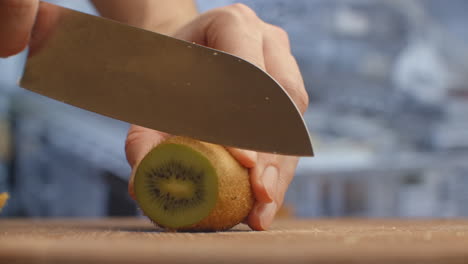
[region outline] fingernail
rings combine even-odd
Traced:
[[[259,208],[258,214],[260,218],[260,224],[262,229],[265,230],[269,228],[273,221],[276,214],[277,208],[277,206],[275,202],[270,203],[266,204]]]
[[[262,182],[270,200],[273,201],[276,194],[277,189],[278,175],[278,171],[276,167],[272,166],[269,166],[264,170],[262,178]]]

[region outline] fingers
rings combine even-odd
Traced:
[[[128,162],[132,168],[132,173],[129,182],[128,189],[129,195],[135,200],[135,196],[133,187],[135,172],[136,167],[150,150],[163,141],[171,136],[165,133],[134,125],[132,125],[129,130],[126,141],[125,146],[126,157]]]
[[[283,205],[284,197],[289,185],[293,178],[298,159],[297,157],[285,156],[261,153],[258,158],[256,169],[263,172],[260,176],[255,173],[252,176],[252,187],[256,190],[254,182],[253,184],[254,179],[264,179],[263,185],[269,194],[271,201],[264,200],[262,201],[258,200],[248,217],[247,222],[250,227],[255,230],[264,230],[268,229],[272,222],[278,209]],[[260,196],[256,193],[256,197]]]
[[[29,41],[35,18],[38,9],[39,1],[37,0],[0,0],[0,57],[6,57],[14,55],[22,51],[27,45]]]
[[[284,201],[285,195],[291,182],[293,179],[295,172],[299,159],[299,158],[291,156],[283,156],[281,159],[281,164],[282,170],[280,175],[278,179],[277,190],[276,194],[274,198],[278,206],[278,208],[282,206]]]
[[[290,52],[290,47],[288,35],[283,29],[269,24],[264,24],[264,36],[263,43],[265,62],[267,72],[277,81],[282,85],[303,114],[307,109],[309,100],[297,62]]]
[[[276,214],[278,210],[277,204],[273,202],[269,203],[263,204],[256,204],[250,214],[249,214],[247,222],[249,226],[250,227],[254,230],[262,231],[268,229],[272,223]]]
[[[251,184],[257,203],[269,203],[274,201],[274,197],[276,193],[276,186],[279,173],[278,168],[275,163],[274,158],[277,155],[270,155],[261,153],[258,158],[256,166],[251,170],[250,174],[251,180]],[[267,158],[266,160],[265,155]]]
[[[150,150],[163,141],[171,135],[162,132],[134,125],[132,125],[129,130],[126,141],[125,146],[126,156],[129,163],[131,167],[135,167],[144,157]]]
[[[271,154],[260,153],[258,159],[256,167],[251,172],[251,184],[256,200],[253,210],[249,214],[247,223],[253,230],[267,230],[274,218],[278,206],[277,199],[277,192],[281,169],[280,156]]]
[[[258,160],[256,167],[253,171],[251,177],[252,186],[256,194],[257,202],[248,217],[247,221],[250,227],[255,230],[264,230],[268,229],[272,222],[278,209],[282,206],[285,194],[292,179],[298,162],[298,158],[294,157],[274,155],[270,154],[260,154]],[[308,106],[308,96],[306,92],[300,71],[296,61],[290,51],[289,39],[285,31],[275,26],[264,24],[263,45],[263,51],[266,71],[282,85],[298,107],[299,111],[304,113]]]
[[[207,12],[179,31],[175,36],[182,39],[204,45],[227,52],[240,57],[254,64],[265,70],[265,64],[263,54],[263,33],[262,22],[250,8],[242,4],[235,4],[233,5],[217,9]]]
[[[279,170],[276,164],[274,165],[268,162],[262,161],[253,172],[251,178],[251,185],[256,198],[256,202],[248,217],[247,222],[250,227],[255,230],[264,230],[268,229],[275,216],[278,204],[275,200],[278,186]],[[259,154],[262,155],[270,155],[268,154]]]
[[[235,159],[242,165],[247,168],[252,168],[255,166],[257,159],[257,152],[246,150],[235,148],[228,147],[226,148]]]

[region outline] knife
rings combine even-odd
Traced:
[[[224,52],[95,16],[90,15],[44,2],[51,10],[50,15],[35,26],[42,31],[32,32],[36,39],[35,45],[31,45],[23,76],[20,81],[20,86],[26,89],[68,104],[115,119],[176,135],[185,136],[212,143],[263,152],[300,156],[312,156],[313,152],[308,130],[297,107],[279,83],[258,67],[240,58]]]

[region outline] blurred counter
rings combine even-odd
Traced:
[[[374,220],[352,219],[316,220],[290,220],[276,221],[271,230],[262,232],[249,232],[246,226],[241,225],[228,232],[210,233],[186,233],[162,232],[156,229],[147,219],[122,219],[86,220],[50,220],[46,221],[20,220],[0,220],[0,263],[136,263],[282,263],[444,263],[465,263],[468,258],[468,222],[459,220],[444,221],[440,220]]]

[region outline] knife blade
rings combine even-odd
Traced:
[[[26,89],[68,104],[109,117],[171,134],[185,136],[208,142],[257,151],[300,156],[312,156],[313,152],[308,130],[298,108],[280,84],[258,67],[240,58],[224,52],[141,29],[103,18],[90,15],[44,2],[54,11],[42,24],[41,32],[36,33],[41,42],[31,47],[20,86]]]

